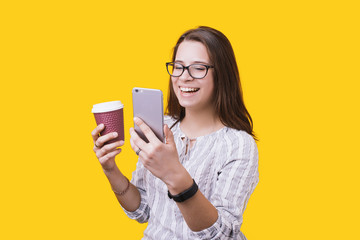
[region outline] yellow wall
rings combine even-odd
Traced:
[[[260,182],[250,200],[244,216],[242,230],[249,240],[274,239],[358,239],[359,194],[359,121],[359,8],[354,1],[209,1],[67,1],[35,1],[1,1],[0,6],[0,57],[1,107],[0,130],[1,134],[0,191],[0,239],[140,239],[145,226],[128,219],[118,204],[92,151],[92,140],[90,134],[96,124],[90,111],[93,104],[104,101],[121,100],[125,105],[126,144],[117,162],[124,174],[130,177],[137,159],[130,147],[128,130],[132,125],[131,89],[136,86],[162,89],[166,100],[168,76],[165,69],[165,62],[170,60],[171,49],[177,39],[185,30],[201,25],[213,26],[227,35],[233,45],[239,66],[246,104],[254,120],[255,131],[260,139],[259,146]]]

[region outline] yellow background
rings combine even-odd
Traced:
[[[168,78],[164,63],[170,60],[171,50],[177,39],[185,30],[201,25],[211,26],[223,32],[231,41],[238,61],[246,104],[254,120],[255,130],[258,136],[260,182],[250,200],[244,215],[242,230],[249,240],[272,239],[360,239],[359,226],[359,103],[359,7],[355,1],[208,1],[33,1],[0,1],[0,53],[1,107],[0,130],[1,134],[0,191],[0,239],[140,239],[145,226],[127,218],[115,198],[92,150],[91,130],[96,126],[90,109],[94,103],[121,99],[125,106],[126,144],[117,162],[124,174],[130,177],[137,160],[130,147],[128,130],[132,125],[131,89],[136,86],[162,89],[166,100]]]

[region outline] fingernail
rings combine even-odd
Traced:
[[[113,134],[114,137],[117,137],[118,135],[117,131],[116,133],[115,131]]]
[[[104,124],[102,122],[99,126],[102,128],[103,126],[104,128]]]
[[[134,117],[134,122],[137,123],[139,122],[139,119],[136,117]]]

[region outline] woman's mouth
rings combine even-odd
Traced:
[[[199,91],[200,88],[191,88],[179,87],[182,93],[193,93]]]

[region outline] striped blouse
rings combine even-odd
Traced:
[[[140,207],[133,212],[124,210],[128,217],[142,223],[149,222],[145,230],[143,240],[196,239],[247,239],[240,230],[242,223],[242,216],[250,196],[256,187],[259,178],[258,169],[258,153],[256,144],[252,136],[245,132],[226,127],[204,136],[198,137],[191,148],[187,150],[190,145],[190,141],[180,129],[180,123],[176,123],[172,129],[180,161],[197,183],[202,194],[211,202],[218,212],[218,219],[212,226],[196,233],[189,228],[175,202],[168,198],[166,185],[159,179],[154,176],[138,161],[136,169],[133,173],[131,182],[138,188],[141,196]],[[165,123],[170,127],[175,123],[175,119],[165,116]]]

